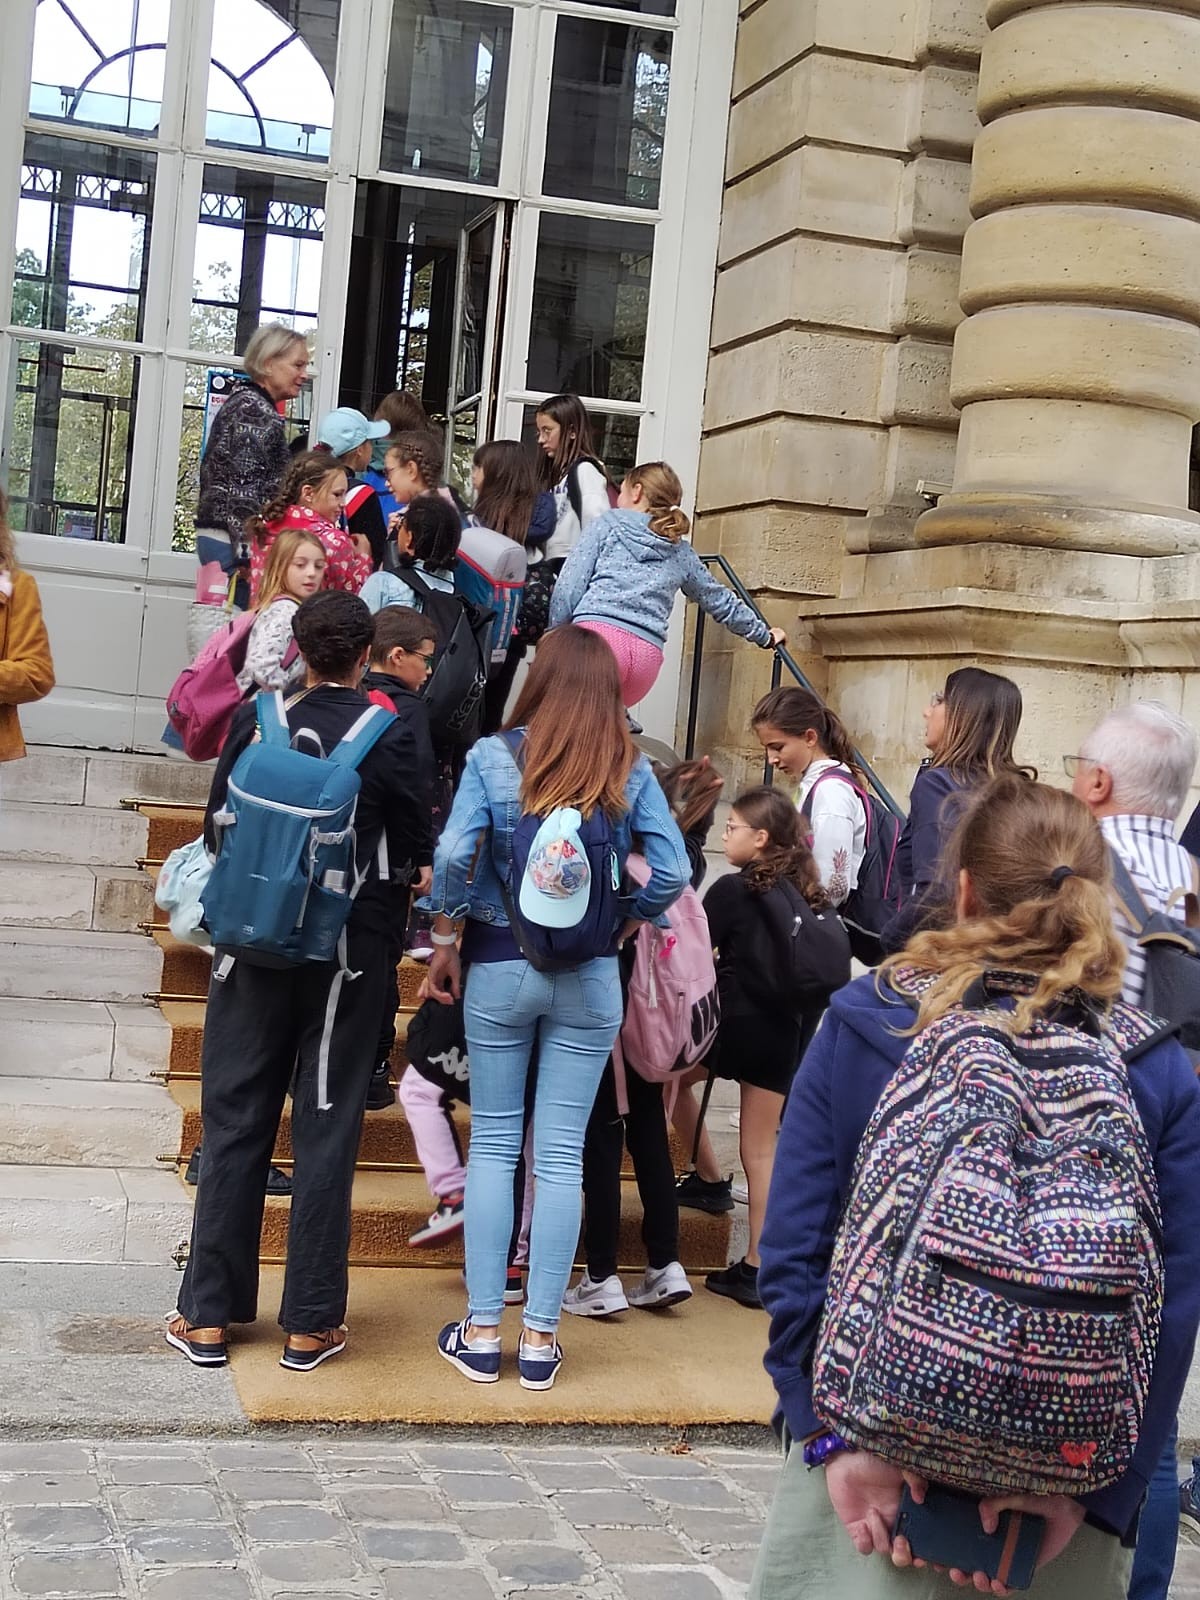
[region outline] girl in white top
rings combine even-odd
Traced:
[[[536,415],[537,441],[546,458],[542,465],[542,486],[555,494],[556,528],[541,552],[541,560],[561,562],[574,548],[590,522],[611,509],[610,482],[597,456],[588,412],[575,394],[553,395],[539,405]]]
[[[867,813],[858,791],[866,785],[855,763],[850,738],[837,715],[805,689],[794,687],[775,689],[757,704],[751,722],[772,766],[798,781],[796,806],[808,815],[814,856],[822,883],[834,907],[842,905],[856,886],[866,846]]]
[[[236,680],[244,695],[256,690],[285,691],[303,682],[305,666],[294,646],[292,622],[301,602],[322,588],[328,559],[324,546],[315,534],[296,529],[287,529],[279,533],[270,547],[255,607],[258,614],[250,632],[244,666]]]

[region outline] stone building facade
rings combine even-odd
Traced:
[[[1189,506],[1190,441],[1200,413],[1200,36],[1199,0],[1121,4],[1020,0],[741,0],[699,491],[698,544],[722,550],[798,642],[797,655],[902,799],[921,751],[921,708],[953,667],[973,662],[1013,676],[1024,691],[1027,713],[1018,752],[1054,782],[1087,727],[1114,703],[1155,695],[1200,724],[1200,518]],[[747,710],[765,686],[763,662],[732,646],[705,680],[700,739],[748,772]]]

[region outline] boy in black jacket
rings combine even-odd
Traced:
[[[356,871],[367,873],[346,926],[346,960],[274,968],[216,949],[203,1040],[202,1155],[188,1264],[166,1340],[199,1366],[225,1365],[227,1325],[256,1319],[264,1183],[288,1086],[293,1079],[292,1141],[295,1162],[285,1282],[279,1320],[286,1335],[281,1365],[306,1371],[344,1349],[352,1182],[379,1018],[389,980],[389,951],[416,867],[429,859],[429,796],[432,762],[427,733],[399,714],[361,763],[356,820]],[[360,686],[372,639],[373,619],[360,598],[327,590],[311,597],[297,611],[292,628],[307,668],[305,689],[286,704],[295,748],[319,740],[322,755],[330,753],[367,708]],[[238,709],[214,777],[205,818],[205,844],[217,850],[213,816],[224,806],[231,768],[256,735],[255,706]],[[325,1107],[318,1105],[317,1082],[323,1061],[328,1075]]]
[[[375,615],[369,668],[363,679],[363,687],[373,701],[390,709],[412,730],[413,737],[424,753],[423,764],[428,773],[428,791],[432,794],[435,760],[430,739],[428,711],[420,692],[432,670],[436,647],[429,620],[411,607],[386,606]],[[390,979],[384,999],[374,1068],[366,1100],[366,1110],[383,1110],[395,1103],[396,1089],[390,1074],[390,1057],[396,1038],[395,1021],[399,1000],[395,971],[403,951],[406,904],[396,923],[396,934],[389,953]],[[434,834],[429,826],[424,844],[413,860],[417,871],[413,881],[417,895],[427,893],[431,885]]]

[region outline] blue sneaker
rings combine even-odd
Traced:
[[[442,1329],[437,1338],[437,1347],[442,1356],[473,1382],[490,1383],[498,1381],[500,1375],[501,1345],[499,1338],[490,1340],[476,1339],[468,1341],[466,1337],[467,1318],[461,1322],[449,1324]]]
[[[1183,1527],[1194,1539],[1200,1536],[1200,1487],[1193,1473],[1179,1487],[1180,1511],[1180,1522]]]
[[[518,1351],[519,1382],[523,1388],[538,1391],[549,1390],[553,1385],[563,1359],[563,1351],[557,1340],[551,1345],[539,1347],[528,1346],[522,1335]]]

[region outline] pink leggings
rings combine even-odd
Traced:
[[[663,651],[656,645],[628,631],[609,624],[584,620],[577,625],[597,634],[608,644],[616,659],[620,675],[623,701],[626,707],[634,706],[646,696],[654,685],[663,663]]]

